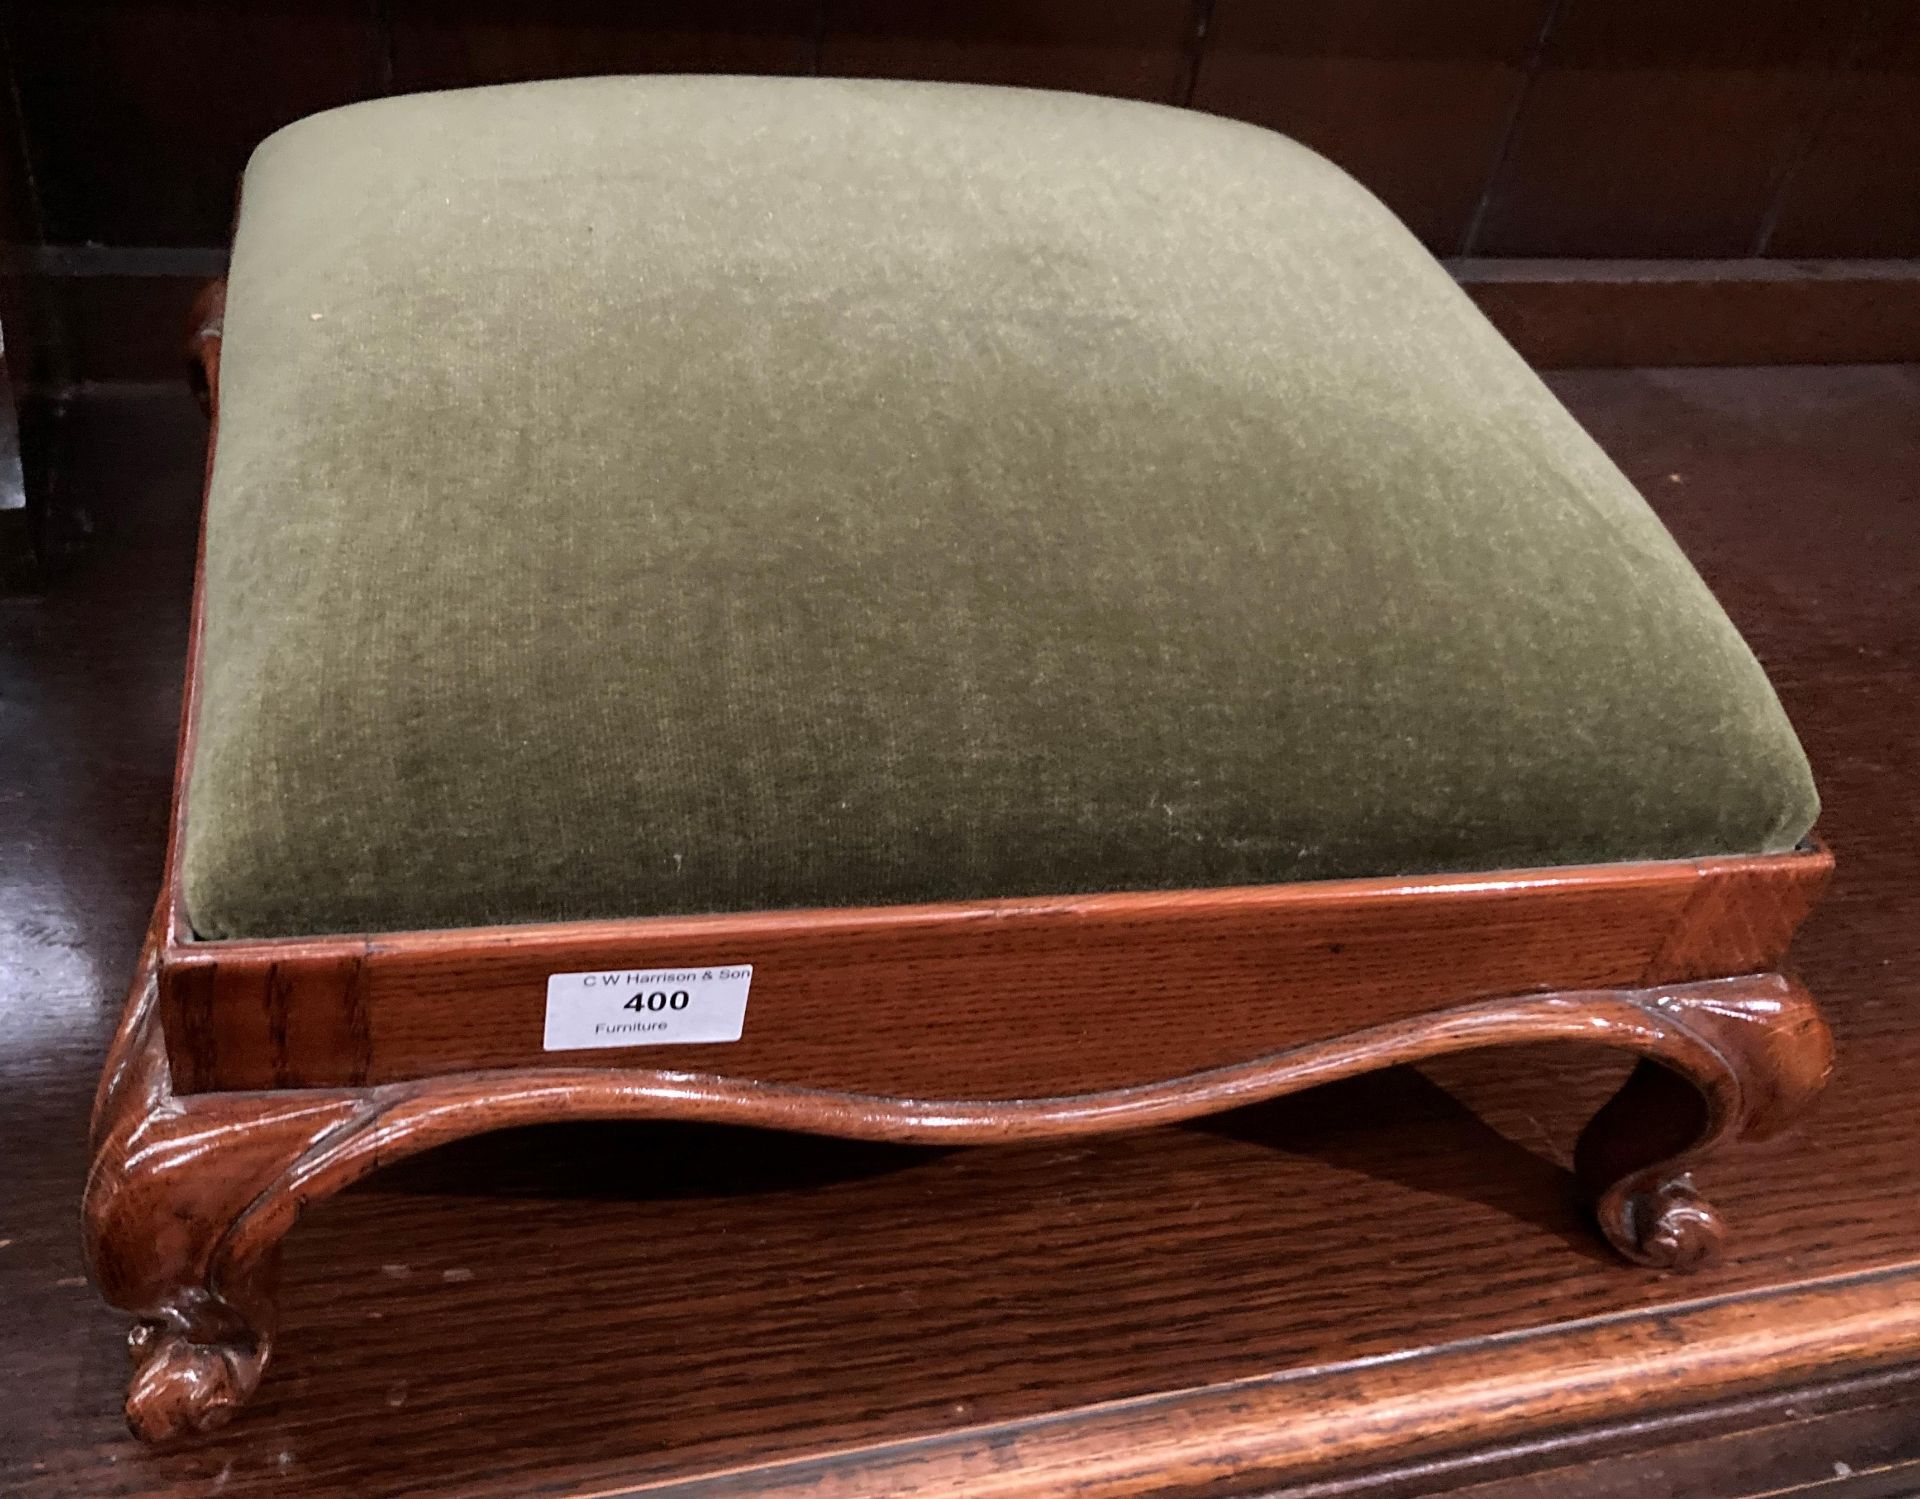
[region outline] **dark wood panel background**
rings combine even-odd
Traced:
[[[1444,255],[1563,257],[1913,256],[1920,253],[1920,5],[1908,0],[1128,0],[12,0],[4,9],[5,36],[45,242],[59,246],[218,247],[226,235],[233,183],[252,145],[280,124],[326,106],[389,92],[582,73],[700,70],[944,78],[1073,88],[1183,104],[1259,122],[1297,136],[1357,173]]]

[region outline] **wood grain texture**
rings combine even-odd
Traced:
[[[1504,1441],[1606,1413],[1658,1410],[1688,1390],[1735,1394],[1837,1367],[1866,1367],[1920,1348],[1920,1311],[1910,1274],[1834,1282],[1771,1297],[1763,1314],[1744,1298],[1674,1309],[1658,1320],[1572,1324],[1493,1344],[1435,1349],[1370,1367],[1316,1369],[1310,1404],[1295,1379],[1260,1380],[1075,1412],[1071,1417],[993,1427],[875,1449],[802,1460],[741,1475],[717,1475],[701,1492],[716,1499],[753,1495],[842,1499],[881,1493],[909,1498],[984,1493],[1003,1499],[1069,1494],[1079,1499],[1135,1499],[1251,1490],[1389,1456],[1400,1459],[1450,1448],[1469,1425],[1481,1441]],[[613,1491],[630,1495],[661,1492],[650,1486]]]
[[[1821,1319],[1771,1318],[1768,1295],[1910,1265],[1920,1236],[1920,1113],[1905,1107],[1920,1060],[1920,984],[1911,935],[1920,916],[1920,850],[1907,835],[1901,766],[1920,754],[1920,696],[1905,665],[1920,642],[1911,578],[1919,563],[1920,373],[1897,370],[1596,372],[1553,379],[1558,391],[1646,490],[1761,654],[1808,743],[1843,859],[1794,952],[1835,1023],[1840,1066],[1812,1119],[1786,1138],[1724,1154],[1701,1179],[1736,1228],[1723,1264],[1683,1280],[1625,1268],[1595,1246],[1567,1168],[1574,1132],[1621,1080],[1609,1055],[1564,1046],[1376,1074],[1196,1125],[982,1151],[870,1145],[686,1124],[549,1126],[450,1145],[376,1175],[309,1213],[285,1242],[276,1360],[246,1418],[193,1446],[147,1452],[123,1433],[123,1326],[84,1283],[71,1219],[84,1163],[85,1112],[115,1006],[102,998],[139,937],[159,864],[202,439],[188,397],[94,393],[80,407],[79,473],[107,527],[91,566],[38,598],[0,598],[0,678],[18,712],[0,716],[0,754],[22,795],[0,799],[0,866],[32,874],[1,889],[0,958],[21,1000],[0,1007],[0,1132],[12,1143],[0,1274],[16,1380],[0,1410],[0,1488],[36,1499],[73,1495],[433,1494],[498,1495],[686,1484],[775,1464],[1285,1374],[1302,1413],[1319,1370],[1378,1370],[1380,1361],[1594,1320],[1658,1331],[1674,1311],[1745,1297],[1757,1332],[1743,1354],[1787,1382]],[[1647,1385],[1680,1349],[1658,1339],[1588,1368],[1621,1408],[1711,1400],[1717,1382]],[[1474,1480],[1434,1463],[1483,1444],[1478,1423],[1462,1423],[1397,1491],[1430,1495]],[[1768,1422],[1766,1456],[1798,1441],[1801,1467],[1823,1453],[1822,1426]],[[1603,1467],[1563,1476],[1559,1495],[1613,1494]],[[1614,1443],[1653,1441],[1640,1417],[1609,1428]],[[1503,1461],[1552,1461],[1530,1437]],[[1309,1459],[1318,1493],[1341,1479]]]
[[[161,954],[161,1006],[172,1066],[182,1092],[286,1086],[363,1086],[456,1071],[540,1065],[548,975],[581,971],[753,965],[747,1032],[737,1043],[569,1053],[569,1064],[606,1067],[662,1066],[861,1093],[950,1098],[1012,1098],[1120,1087],[1192,1073],[1484,998],[1541,990],[1644,986],[1774,969],[1827,873],[1826,855],[1812,854],[1464,876],[847,910],[756,913],[301,941],[171,942]]]
[[[1439,255],[1459,253],[1521,94],[1531,53],[1550,8],[1548,0],[1320,0],[1277,5],[1260,0],[1217,0],[1191,100],[1192,106],[1276,129],[1326,155],[1369,187]]]
[[[1753,1499],[1757,1496],[1818,1495],[1823,1499],[1890,1499],[1911,1489],[1920,1472],[1920,1368],[1902,1368],[1737,1397],[1662,1415],[1610,1419],[1568,1431],[1428,1458],[1404,1459],[1376,1469],[1353,1484],[1325,1485],[1310,1477],[1262,1491],[1265,1499],[1324,1499],[1331,1493],[1367,1495],[1367,1499],[1420,1499],[1443,1493],[1466,1499],[1633,1499],[1646,1495],[1684,1496],[1688,1499]]]
[[[1559,260],[1477,259],[1452,262],[1452,269],[1477,306],[1535,368],[1862,363],[1920,361],[1920,260],[1789,262],[1747,258],[1735,260]]]
[[[1582,1134],[1574,1161],[1607,1239],[1628,1259],[1660,1269],[1694,1270],[1719,1259],[1726,1225],[1695,1183],[1694,1169],[1726,1140],[1768,1137],[1803,1114],[1826,1083],[1833,1057],[1829,1030],[1804,988],[1777,975],[1752,975],[1629,990],[1530,993],[1357,1029],[1241,1064],[1116,1090],[996,1101],[863,1095],[786,1087],[744,1071],[725,1074],[556,1068],[448,1075],[364,1090],[289,1089],[176,1096],[171,1087],[159,1024],[157,975],[165,960],[157,925],[104,1073],[94,1116],[95,1155],[84,1204],[90,1260],[104,1296],[137,1318],[129,1341],[136,1367],[125,1406],[132,1431],[157,1442],[222,1427],[257,1388],[269,1360],[277,1318],[275,1284],[281,1240],[305,1210],[383,1165],[469,1136],[524,1125],[582,1119],[654,1119],[776,1127],[893,1144],[987,1144],[1072,1138],[1178,1122],[1410,1061],[1518,1043],[1576,1039],[1635,1052],[1641,1063]]]

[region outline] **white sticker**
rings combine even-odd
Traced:
[[[741,1039],[752,971],[751,965],[651,970],[608,970],[553,974],[548,977],[544,1045],[547,1051],[675,1044],[729,1043]]]

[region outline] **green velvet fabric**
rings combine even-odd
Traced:
[[[313,117],[270,138],[249,166],[233,263],[206,556],[204,692],[186,828],[185,891],[195,931],[213,938],[1297,880],[1785,849],[1817,810],[1806,761],[1757,662],[1640,496],[1393,217],[1341,171],[1278,135],[1135,102],[987,88],[810,80],[657,78],[576,81],[383,100]]]

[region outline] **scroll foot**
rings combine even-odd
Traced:
[[[125,1405],[128,1426],[136,1436],[151,1443],[213,1430],[225,1424],[259,1384],[268,1356],[268,1340],[262,1337],[219,1343],[199,1342],[161,1322],[141,1322],[130,1331],[128,1342],[135,1366]]]
[[[1659,1038],[1618,1093],[1592,1120],[1576,1147],[1575,1170],[1593,1197],[1598,1225],[1619,1253],[1637,1263],[1683,1273],[1716,1261],[1726,1232],[1721,1216],[1695,1186],[1694,1167],[1726,1140],[1766,1138],[1803,1113],[1823,1086],[1832,1066],[1832,1038],[1812,999],[1798,983],[1775,973],[1689,985],[1671,992],[1651,991],[1635,1002],[1647,1013]]]

